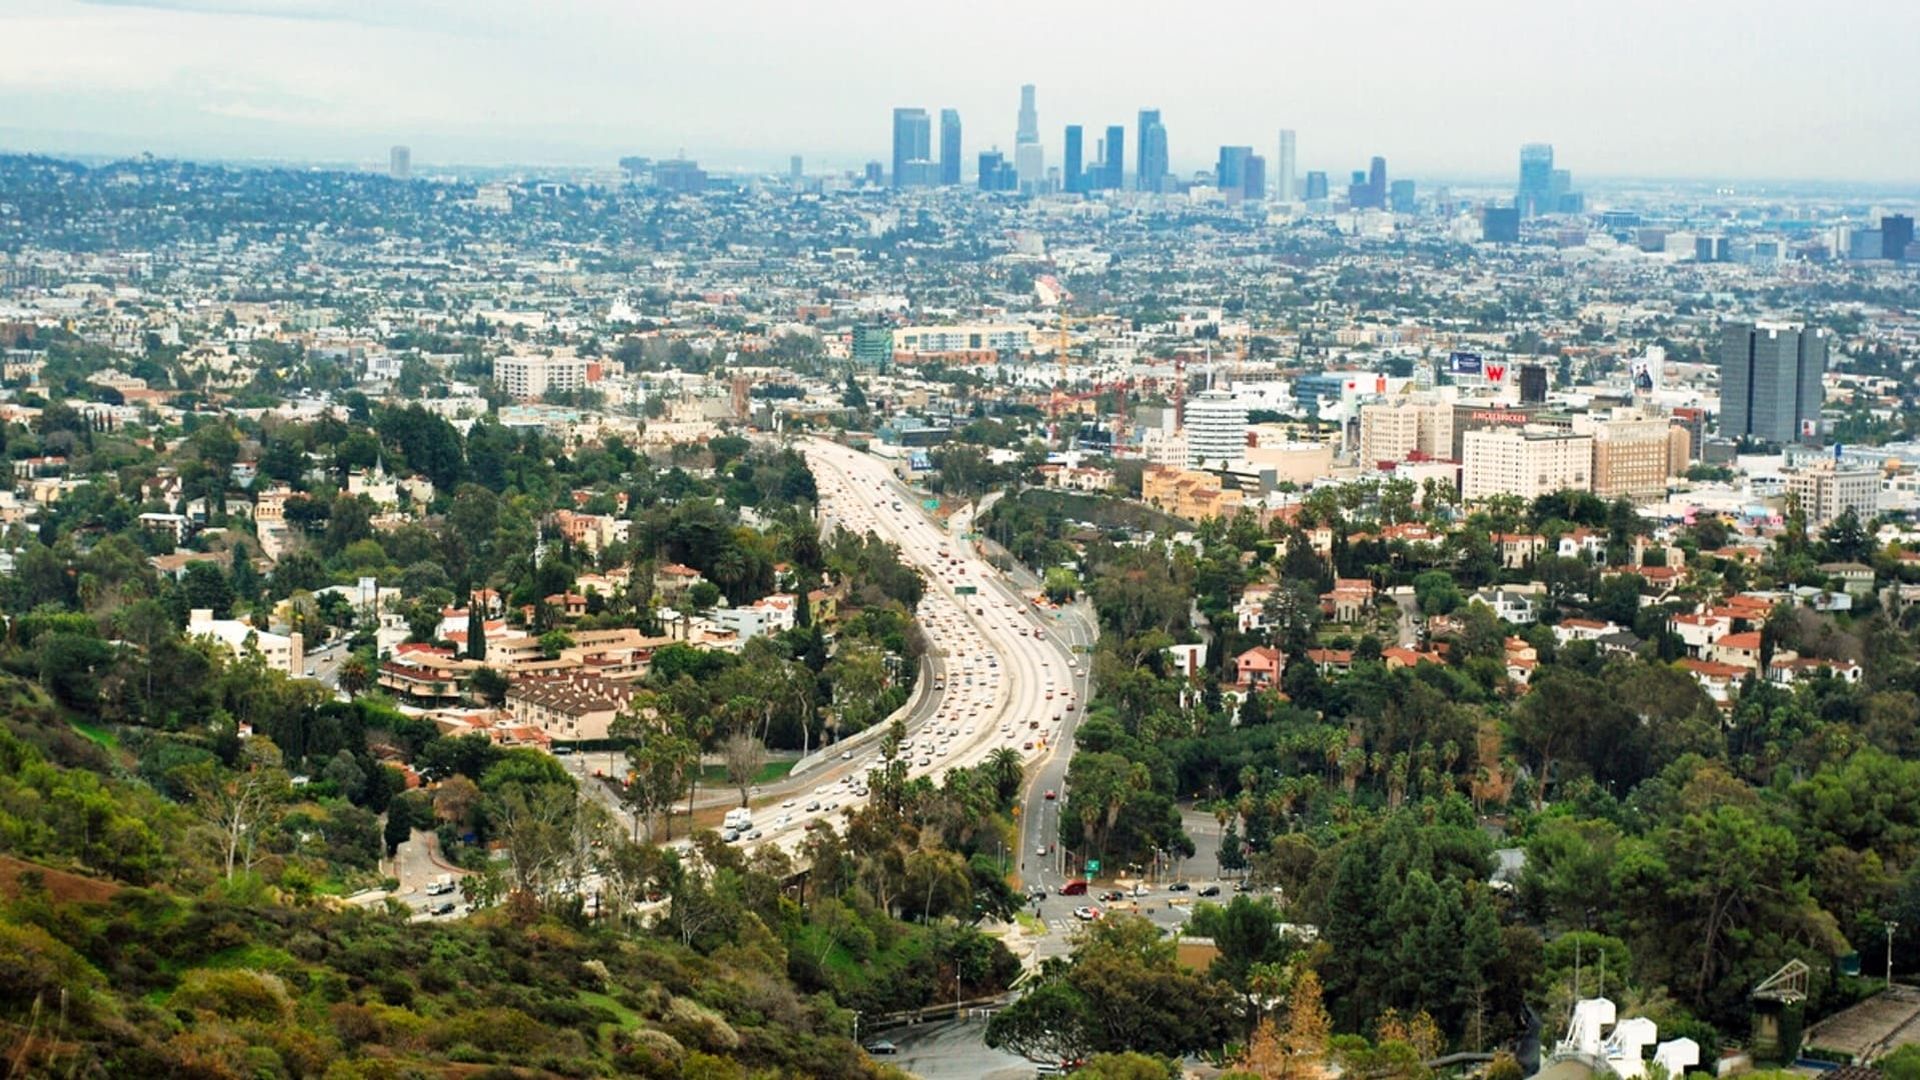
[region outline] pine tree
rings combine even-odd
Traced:
[[[485,621],[484,605],[475,591],[469,589],[468,602],[468,657],[476,661],[484,661],[486,656]]]

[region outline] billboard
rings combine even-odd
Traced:
[[[1656,363],[1654,357],[1648,356],[1633,361],[1631,366],[1632,384],[1635,393],[1641,395],[1651,394],[1656,387],[1657,378]]]
[[[1450,354],[1448,366],[1449,373],[1456,375],[1479,375],[1482,371],[1482,357],[1476,353],[1460,351],[1455,351]]]

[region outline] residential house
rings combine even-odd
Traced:
[[[699,571],[679,563],[666,563],[657,566],[654,572],[654,598],[656,603],[665,606],[686,606],[685,599],[692,588],[705,580]]]
[[[1396,645],[1382,648],[1382,661],[1389,670],[1415,667],[1423,663],[1444,664],[1444,659],[1437,653],[1429,651],[1420,651]]]
[[[1235,684],[1243,689],[1277,686],[1285,663],[1285,657],[1278,649],[1268,646],[1256,646],[1245,651],[1236,658],[1237,679]]]
[[[250,652],[257,652],[269,668],[297,677],[302,676],[304,664],[303,636],[298,631],[285,636],[260,630],[241,620],[215,618],[211,609],[191,609],[187,631],[188,636],[217,641],[236,656],[244,656]]]
[[[1306,658],[1316,666],[1323,675],[1345,674],[1351,671],[1354,658],[1352,650],[1320,649],[1310,649],[1306,651]]]
[[[1724,635],[1714,642],[1710,650],[1709,659],[1721,664],[1738,667],[1750,673],[1759,673],[1762,639],[1760,631],[1746,631]]]
[[[1503,568],[1511,570],[1523,569],[1531,565],[1546,550],[1546,538],[1537,534],[1511,533],[1491,533],[1490,538],[1497,552]]]
[[[1865,596],[1872,593],[1874,585],[1874,572],[1870,566],[1854,562],[1822,563],[1819,568],[1825,576],[1839,580],[1844,591],[1855,596]]]
[[[1468,602],[1481,604],[1491,608],[1501,620],[1517,625],[1529,625],[1537,620],[1537,598],[1529,593],[1506,588],[1487,587],[1475,591],[1468,597]]]
[[[1724,708],[1730,706],[1737,693],[1742,680],[1752,673],[1749,669],[1715,661],[1689,658],[1679,662],[1692,675],[1711,699]]]
[[[1363,621],[1369,613],[1374,596],[1374,587],[1370,579],[1361,578],[1357,579],[1335,579],[1334,588],[1320,597],[1322,607],[1335,622],[1351,624]]]

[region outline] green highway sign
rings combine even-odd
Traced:
[[[1089,874],[1097,873],[1100,869],[1101,865],[1100,860],[1096,859],[1089,859],[1086,863],[1086,872]]]
[[[956,595],[977,595],[977,586],[971,585],[956,585],[953,590]]]

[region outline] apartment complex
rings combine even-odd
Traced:
[[[551,392],[561,392],[585,389],[593,375],[591,362],[577,357],[525,355],[501,357],[494,361],[494,382],[508,395],[520,400],[539,400]]]
[[[1156,466],[1147,468],[1142,474],[1142,497],[1144,501],[1174,516],[1191,521],[1233,516],[1242,504],[1241,491],[1224,488],[1220,477],[1211,473],[1176,469]]]
[[[1513,495],[1528,500],[1563,489],[1588,490],[1591,486],[1594,437],[1555,429],[1529,426],[1521,429],[1467,431],[1463,443],[1461,495],[1467,502],[1499,495]]]
[[[1432,458],[1446,458],[1451,455],[1453,438],[1453,407],[1447,403],[1406,401],[1398,403],[1369,403],[1360,409],[1360,462],[1370,466],[1390,462],[1401,462],[1417,454]]]

